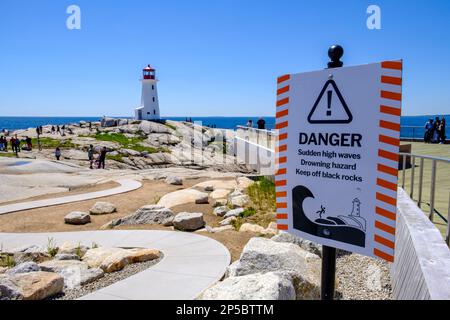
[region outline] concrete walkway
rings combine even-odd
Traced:
[[[139,182],[134,180],[126,179],[114,180],[121,186],[110,189],[99,191],[62,197],[40,200],[24,202],[17,203],[8,205],[0,206],[0,215],[9,213],[43,207],[47,207],[57,205],[94,199],[123,193],[135,190],[141,187],[143,185]]]
[[[80,300],[153,300],[166,299],[175,300],[194,299],[204,290],[222,278],[230,261],[230,255],[228,249],[220,243],[210,238],[196,234],[172,231],[140,230],[121,230],[113,231],[104,231],[69,232],[57,233],[30,233],[22,234],[0,233],[0,243],[5,251],[24,245],[47,245],[48,239],[53,238],[57,245],[67,241],[91,246],[93,242],[104,247],[137,247],[154,248],[163,252],[164,258],[157,264],[148,269],[81,298]]]

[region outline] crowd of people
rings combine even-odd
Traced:
[[[9,136],[9,130],[3,129],[0,136],[0,151],[5,152],[9,152],[9,149],[17,155],[22,151],[32,151],[33,147],[33,140],[27,136],[21,139],[18,138],[17,133],[10,137]],[[106,156],[111,150],[105,147],[101,147],[96,150],[93,145],[90,145],[87,151],[87,157],[90,169],[105,169]],[[57,125],[55,126],[51,126],[50,130],[51,134],[59,134],[64,136],[66,130],[70,135],[72,130],[64,125],[61,126]],[[35,129],[39,146],[39,150],[41,150],[40,137],[43,133],[43,127],[38,125]],[[60,162],[62,155],[62,151],[60,147],[56,147],[54,153],[55,159]],[[89,129],[91,129],[91,123],[89,123]]]
[[[427,143],[437,143],[444,144],[446,140],[446,122],[445,118],[439,119],[439,117],[436,117],[435,120],[431,119],[428,120],[425,125],[424,142]]]
[[[18,153],[22,151],[22,150],[31,151],[33,147],[31,138],[27,136],[23,139],[19,139],[16,134],[8,139],[8,137],[4,135],[0,136],[0,151],[7,152],[9,151],[8,146],[10,147],[12,152],[17,154]]]

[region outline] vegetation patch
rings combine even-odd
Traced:
[[[170,128],[175,131],[177,130],[176,126],[175,126],[171,124],[165,123],[165,127],[166,126]]]
[[[105,159],[112,160],[119,162],[124,163],[123,157],[124,156],[120,154],[114,155],[107,154]]]
[[[146,152],[150,154],[159,152],[168,153],[171,151],[165,148],[156,148],[147,146],[143,146],[141,143],[146,139],[144,136],[128,137],[121,133],[97,133],[94,137],[95,139],[101,141],[105,141],[117,143],[124,149],[128,149],[133,150],[139,152]]]
[[[9,153],[0,152],[0,157],[6,157],[15,158],[17,157],[15,153],[11,153],[7,152]]]
[[[258,210],[271,211],[276,211],[276,200],[275,183],[272,181],[264,177],[260,177],[254,184],[248,187],[247,192],[251,200],[254,205]]]
[[[38,142],[38,139],[33,137],[32,142],[33,145],[36,149],[39,145],[39,141],[40,143],[42,148],[45,149],[54,149],[58,147],[62,149],[68,149],[75,148],[76,146],[72,141],[71,139],[64,139],[62,140],[45,137],[44,138],[40,138]]]

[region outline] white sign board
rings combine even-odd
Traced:
[[[394,255],[398,162],[401,105],[402,61],[387,61],[379,63],[280,76],[278,80],[276,124],[279,134],[276,151],[276,162],[277,222],[280,229],[317,243],[391,261]]]

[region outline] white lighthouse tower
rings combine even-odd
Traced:
[[[143,78],[141,79],[142,85],[141,106],[135,110],[135,118],[138,120],[159,120],[160,118],[159,104],[158,100],[157,87],[157,81],[155,75],[155,69],[149,65],[143,69]]]

